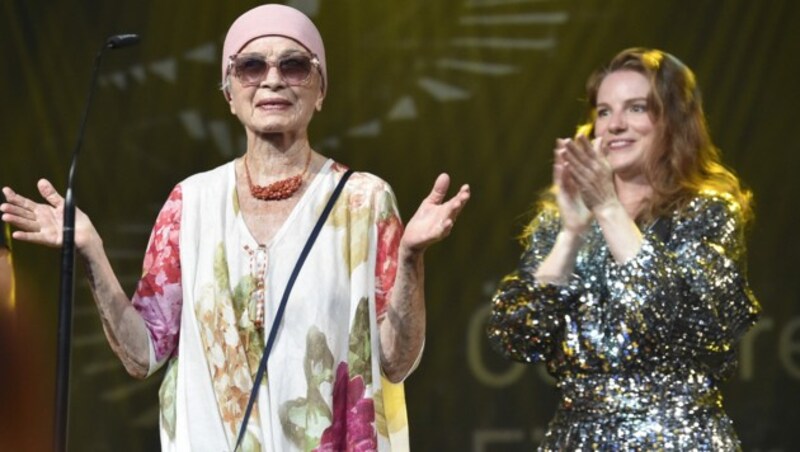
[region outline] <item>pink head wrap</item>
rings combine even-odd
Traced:
[[[222,81],[224,85],[230,57],[237,53],[247,44],[254,39],[265,36],[276,35],[287,37],[301,44],[318,58],[322,77],[323,89],[327,89],[327,75],[324,45],[319,31],[310,19],[303,13],[291,7],[279,4],[266,4],[254,8],[239,16],[230,27],[224,42],[222,60]]]

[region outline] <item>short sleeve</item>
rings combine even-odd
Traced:
[[[158,216],[151,234],[144,260],[142,274],[132,301],[135,308],[143,318],[149,334],[151,354],[149,375],[155,372],[168,358],[176,353],[179,336],[180,318],[182,303],[182,293],[179,243],[182,200],[182,193],[180,184],[173,189]]]
[[[384,316],[396,278],[398,267],[399,244],[404,230],[398,211],[395,197],[390,187],[384,183],[384,187],[376,193],[375,224],[377,231],[375,278],[375,294],[377,317],[379,320]]]

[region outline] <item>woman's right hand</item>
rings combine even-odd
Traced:
[[[561,218],[563,229],[579,237],[587,229],[592,219],[592,213],[585,205],[565,157],[567,144],[570,139],[557,139],[554,155],[553,181],[556,187],[556,200]]]
[[[2,212],[2,219],[16,229],[12,235],[13,239],[54,247],[61,247],[63,235],[63,219],[64,199],[47,179],[40,179],[37,184],[38,190],[47,203],[38,203],[18,194],[8,187],[2,188],[7,201],[0,208]],[[79,249],[89,241],[91,236],[96,233],[90,220],[83,212],[76,208],[75,240],[76,248]]]
[[[127,297],[119,282],[103,249],[102,240],[89,219],[83,212],[76,208],[75,225],[75,245],[87,267],[86,273],[88,281],[100,313],[100,317],[108,341],[130,375],[141,379],[149,373],[149,347],[148,330],[142,317]],[[49,181],[42,179],[37,182],[37,188],[47,203],[38,203],[16,193],[6,186],[2,190],[8,201],[0,206],[3,221],[14,226],[13,239],[55,247],[62,246],[63,226],[64,198],[57,192]]]
[[[557,139],[554,152],[553,181],[556,188],[555,197],[562,223],[561,229],[550,251],[534,273],[535,280],[542,284],[551,284],[562,285],[568,282],[575,269],[577,254],[583,240],[583,234],[588,228],[592,219],[592,213],[585,205],[569,165],[565,157],[569,140]]]

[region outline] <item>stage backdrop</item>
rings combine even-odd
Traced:
[[[295,0],[288,3],[307,12],[318,24],[327,46],[330,87],[323,111],[312,122],[314,148],[356,169],[380,175],[394,186],[404,218],[409,218],[439,172],[448,171],[456,184],[471,183],[473,196],[450,238],[427,253],[428,334],[424,360],[407,385],[413,449],[427,451],[530,451],[542,436],[557,396],[543,367],[511,364],[491,354],[483,333],[490,297],[499,278],[513,269],[521,249],[514,239],[528,219],[537,193],[549,184],[554,138],[570,135],[583,116],[583,84],[591,70],[625,47],[650,46],[668,50],[696,70],[713,134],[727,161],[755,192],[757,219],[749,235],[750,280],[764,307],[764,317],[742,343],[738,373],[725,387],[726,405],[747,450],[796,451],[800,440],[800,279],[797,275],[800,148],[797,137],[800,3],[795,1],[707,0],[673,1],[545,0]],[[221,42],[232,19],[258,2],[201,0],[85,2],[58,0],[4,0],[0,9],[0,44],[2,92],[0,182],[33,197],[37,178],[46,177],[63,187],[89,80],[92,59],[108,34],[127,32],[142,34],[141,46],[106,53],[77,175],[78,201],[104,236],[105,246],[128,294],[134,290],[151,225],[171,188],[188,175],[217,166],[243,153],[243,131],[227,109],[218,88]],[[157,449],[157,394],[161,373],[141,382],[128,377],[106,343],[91,296],[79,271],[75,305],[69,445],[75,451],[137,451]],[[51,428],[59,258],[57,251],[18,243],[18,358],[3,369],[20,368],[9,382],[20,401],[6,421],[20,437],[28,431],[48,449]]]

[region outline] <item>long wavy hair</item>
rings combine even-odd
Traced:
[[[740,206],[744,221],[752,219],[752,193],[743,187],[735,174],[722,164],[719,149],[712,143],[702,105],[700,91],[693,73],[686,65],[670,54],[659,50],[642,48],[632,48],[620,52],[606,65],[595,71],[587,80],[586,89],[589,110],[587,123],[578,128],[578,133],[593,137],[593,125],[596,118],[598,90],[605,77],[616,71],[628,70],[640,73],[648,79],[651,89],[647,101],[649,113],[657,131],[656,145],[645,156],[644,171],[653,191],[637,220],[645,222],[683,207],[697,194],[704,191],[711,191],[731,195]]]

